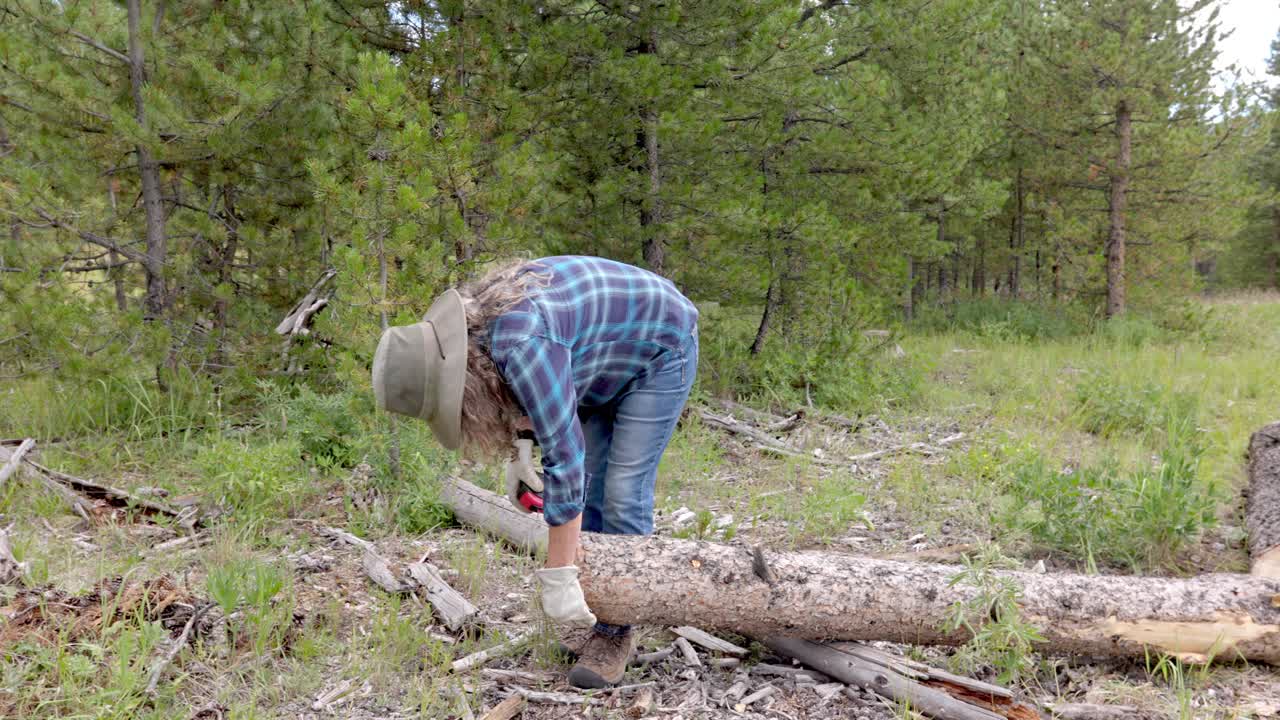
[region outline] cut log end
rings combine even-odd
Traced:
[[[1280,421],[1263,427],[1251,436],[1248,451],[1248,469],[1249,481],[1245,512],[1248,535],[1248,544],[1253,574],[1268,577],[1280,577],[1280,515]]]
[[[1251,568],[1251,574],[1255,576],[1280,579],[1280,547],[1276,547],[1257,556],[1253,561]]]

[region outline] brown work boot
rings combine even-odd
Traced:
[[[634,648],[634,638],[630,630],[618,637],[594,632],[589,641],[579,654],[579,660],[568,673],[568,682],[574,687],[588,689],[602,688],[617,684],[622,678]]]
[[[559,641],[555,647],[555,651],[571,660],[576,660],[580,655],[595,633],[593,627],[585,628],[565,628],[559,629]]]

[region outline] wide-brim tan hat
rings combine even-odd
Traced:
[[[421,321],[410,325],[390,327],[383,332],[373,360],[372,378],[378,409],[425,420],[441,444],[451,450],[461,445],[461,410],[466,373],[467,331],[463,297],[455,290],[450,289],[436,299]]]

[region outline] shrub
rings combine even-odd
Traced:
[[[350,393],[319,394],[307,386],[299,386],[291,397],[282,388],[265,381],[259,387],[262,394],[262,415],[270,424],[283,426],[288,436],[296,440],[303,456],[312,463],[323,468],[349,468],[359,463],[367,451],[364,433],[361,426],[362,418],[371,415],[373,408]]]
[[[894,357],[890,351],[896,344],[894,337],[868,337],[863,330],[873,326],[871,316],[840,318],[844,322],[813,323],[773,333],[758,356],[749,353],[758,320],[745,314],[720,310],[705,313],[702,320],[699,389],[703,393],[759,400],[768,405],[790,407],[811,403],[836,410],[854,411],[882,406],[886,401],[902,402],[917,397],[923,380],[923,370],[908,359]]]
[[[1135,569],[1165,564],[1215,520],[1216,497],[1197,479],[1201,449],[1183,436],[1164,450],[1157,465],[1124,472],[1113,461],[1074,470],[1056,470],[1038,452],[1025,453],[1013,468],[1007,490],[1009,502],[1004,512],[1003,524],[1028,532],[1033,542],[1085,560],[1091,566],[1098,562],[1123,563]]]
[[[1030,342],[1068,338],[1086,333],[1089,328],[1084,310],[1074,305],[1013,301],[995,298],[962,301],[942,306],[929,306],[921,310],[913,325],[927,331],[963,331],[997,342]]]
[[[270,513],[286,512],[300,504],[299,492],[304,489],[305,476],[299,460],[300,452],[298,443],[292,440],[274,441],[256,445],[219,437],[216,441],[201,447],[194,461],[195,467],[220,499],[237,511],[239,515],[247,519],[261,517]]]
[[[1176,392],[1152,383],[1131,385],[1103,372],[1091,372],[1075,388],[1076,415],[1082,428],[1088,432],[1104,437],[1111,437],[1125,433],[1143,433],[1174,428],[1194,427],[1198,411],[1198,401],[1195,395]]]

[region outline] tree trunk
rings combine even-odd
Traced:
[[[215,372],[221,370],[227,364],[226,339],[230,301],[222,294],[225,287],[230,285],[232,268],[238,249],[240,220],[236,214],[234,188],[229,184],[222,187],[223,203],[228,230],[227,237],[217,259],[216,280],[219,290],[213,309],[214,321],[213,334],[215,343],[212,364]]]
[[[659,120],[657,108],[651,103],[642,110],[642,140],[645,153],[645,165],[647,172],[647,191],[641,205],[640,221],[643,235],[643,258],[648,268],[659,274],[665,274],[665,243],[661,229],[663,210],[660,193],[661,189],[661,171],[659,155]],[[645,54],[654,54],[658,51],[655,33],[651,28],[639,51]]]
[[[113,247],[108,253],[108,262],[112,266],[108,272],[114,287],[114,297],[118,311],[122,313],[128,310],[127,299],[124,283],[124,268],[119,263],[118,253]],[[107,184],[108,196],[112,212],[112,219],[113,227],[118,216],[117,211],[116,185],[117,181],[115,177],[108,177]]]
[[[1117,157],[1110,175],[1109,234],[1106,249],[1107,298],[1106,307],[1106,317],[1111,318],[1124,313],[1126,300],[1125,273],[1125,215],[1131,151],[1131,112],[1126,101],[1120,100],[1116,108]]]
[[[908,256],[907,275],[907,286],[904,298],[903,311],[904,309],[904,319],[909,322],[914,319],[919,291],[918,264],[914,256]]]
[[[1276,205],[1272,207],[1273,217],[1273,242],[1271,251],[1268,255],[1268,273],[1271,287],[1276,290],[1280,290],[1280,205]]]
[[[980,298],[985,296],[985,286],[986,282],[985,269],[985,240],[983,232],[979,232],[975,241],[975,255],[972,279],[972,294]]]
[[[1009,245],[1011,257],[1008,271],[1007,292],[1011,299],[1017,299],[1020,293],[1020,267],[1021,253],[1024,237],[1024,194],[1023,171],[1020,166],[1016,171],[1015,188],[1015,201],[1014,212],[1011,224]]]
[[[1055,303],[1060,299],[1061,289],[1061,248],[1060,241],[1054,243],[1055,244],[1051,270],[1052,278],[1052,298]]]
[[[781,294],[779,288],[780,281],[776,276],[771,280],[766,292],[765,305],[757,331],[750,349],[750,355],[758,355],[762,350],[771,326],[773,318],[779,307]]]
[[[146,275],[146,292],[144,302],[144,319],[154,320],[163,316],[167,300],[164,273],[167,249],[166,219],[161,196],[159,166],[144,143],[139,143],[136,148],[145,220],[146,260],[144,267]],[[144,132],[147,126],[142,90],[146,82],[142,39],[139,28],[140,14],[139,0],[127,0],[128,43],[130,82],[135,118]]]
[[[915,644],[958,645],[970,639],[965,632],[944,629],[955,604],[973,601],[979,591],[964,584],[951,585],[958,567],[871,559],[824,552],[754,552],[746,547],[666,538],[583,533],[580,570],[585,599],[601,621],[618,624],[687,625],[763,638],[878,640]],[[1041,651],[1070,655],[1144,658],[1150,650],[1201,661],[1206,657],[1280,664],[1280,609],[1273,600],[1280,594],[1280,579],[1220,574],[1188,579],[998,571],[998,575],[1021,588],[1020,610],[1042,633]],[[441,498],[461,520],[527,548],[544,546],[546,530],[540,517],[517,512],[505,498],[457,479],[445,479]]]
[[[1280,422],[1275,422],[1259,430],[1252,435],[1248,453],[1249,482],[1246,500],[1246,517],[1251,565],[1251,572],[1255,575],[1280,578]]]
[[[948,290],[946,271],[946,258],[945,256],[938,262],[938,278],[937,282],[938,292],[937,296],[939,304],[945,301]],[[945,218],[945,200],[940,197],[938,203],[938,209],[936,237],[939,247],[945,246],[946,239]]]

